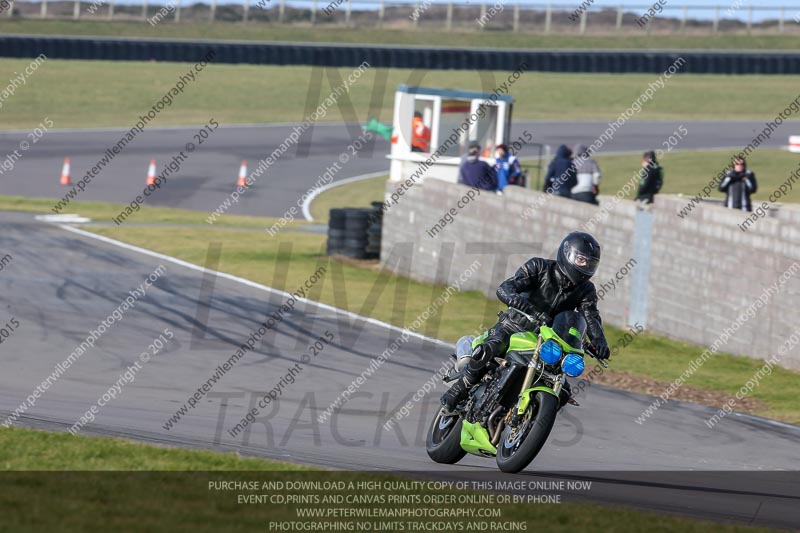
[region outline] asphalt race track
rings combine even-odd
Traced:
[[[128,203],[142,193],[149,161],[156,158],[159,172],[183,150],[187,156],[176,176],[147,201],[153,205],[212,211],[234,190],[241,160],[248,160],[249,172],[291,134],[293,125],[251,126],[223,126],[211,134],[202,145],[193,137],[199,127],[147,128],[95,177],[77,199]],[[359,125],[321,123],[286,152],[228,212],[279,217],[298,201],[338,159],[360,132]],[[58,184],[64,157],[71,158],[73,184],[94,166],[108,148],[115,144],[125,130],[121,128],[104,130],[51,130],[25,152],[12,169],[0,175],[0,194],[60,199],[68,189]],[[679,150],[745,147],[765,127],[762,122],[668,121],[632,121],[621,127],[602,151],[612,152],[657,149],[682,124],[690,132],[678,145]],[[581,143],[589,144],[609,126],[605,121],[584,122],[514,121],[511,139],[516,139],[527,129],[535,142],[552,145]],[[334,180],[388,170],[388,142],[379,137],[372,150],[366,147],[334,173]],[[0,154],[11,154],[27,136],[27,131],[0,132]],[[772,147],[786,146],[790,132],[779,132],[764,145]],[[185,147],[192,141],[198,146],[189,154]],[[535,154],[523,151],[521,157]]]
[[[424,453],[424,435],[442,388],[441,383],[391,431],[381,427],[437,370],[449,353],[449,346],[413,336],[376,371],[337,415],[321,423],[316,419],[401,332],[306,300],[298,303],[169,431],[163,424],[201,387],[267,317],[287,301],[286,294],[220,274],[210,292],[201,269],[33,219],[33,214],[0,213],[0,247],[14,257],[0,272],[0,325],[15,317],[20,326],[0,345],[0,423],[32,393],[33,389],[162,264],[162,275],[35,403],[19,421],[21,425],[65,432],[106,392],[166,328],[175,335],[162,352],[153,356],[81,432],[85,434],[124,436],[142,441],[225,450],[340,469],[409,470],[436,477],[463,477],[496,472],[494,461],[468,457],[457,467],[437,466]],[[597,486],[587,498],[703,517],[796,529],[800,524],[797,479],[778,478],[768,472],[798,468],[800,428],[746,416],[727,416],[712,431],[703,423],[716,410],[695,404],[669,403],[641,426],[634,421],[651,401],[650,397],[593,385],[580,397],[581,407],[570,407],[558,419],[548,445],[522,476],[544,476],[546,472],[571,472],[580,479],[595,479]],[[334,341],[302,367],[293,384],[283,387],[280,397],[259,412],[256,422],[234,438],[227,433],[301,358],[313,341],[328,332]],[[333,283],[327,274],[319,283]],[[192,202],[208,197],[209,189]]]

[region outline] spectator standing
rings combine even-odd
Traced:
[[[480,159],[480,145],[476,143],[472,143],[469,147],[468,152],[468,157],[462,164],[459,171],[459,183],[480,189],[493,191],[497,190],[497,178],[494,168]]]
[[[498,191],[502,191],[507,185],[519,185],[522,174],[522,171],[518,159],[514,155],[509,153],[506,144],[501,144],[497,146],[495,153],[495,170],[497,178],[497,187]]]
[[[549,164],[545,178],[544,188],[544,192],[567,198],[571,198],[571,189],[577,185],[576,170],[571,157],[571,152],[566,145],[561,145],[558,149],[555,157]]]
[[[749,212],[752,211],[751,197],[757,190],[757,184],[755,174],[747,168],[745,159],[738,157],[734,159],[734,168],[727,171],[723,179],[718,186],[718,190],[726,194],[725,207],[733,209],[738,209]]]
[[[591,158],[586,146],[578,143],[574,148],[575,159],[574,163],[576,170],[577,185],[571,189],[571,194],[573,199],[580,201],[600,205],[596,198],[599,190],[599,185],[601,177],[601,172],[599,166],[595,160]]]
[[[636,200],[644,204],[652,204],[654,200],[654,196],[659,193],[663,185],[663,170],[656,159],[656,155],[654,151],[649,151],[644,153],[642,161],[642,169],[640,172],[640,182],[637,194]]]

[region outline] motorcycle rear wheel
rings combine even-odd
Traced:
[[[497,446],[496,462],[501,471],[509,473],[516,473],[527,467],[538,454],[545,443],[552,429],[559,406],[559,400],[551,394],[537,390],[525,416],[515,427],[508,426],[503,432],[501,440]]]
[[[467,453],[460,446],[462,423],[462,418],[458,415],[444,416],[445,409],[441,408],[433,420],[429,428],[426,441],[426,449],[427,453],[431,459],[438,463],[447,464],[454,464],[461,460]]]

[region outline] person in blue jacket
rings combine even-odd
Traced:
[[[461,166],[459,172],[458,182],[479,189],[493,191],[497,190],[497,177],[494,168],[480,159],[480,145],[476,143],[471,143],[468,149],[468,156]]]
[[[509,153],[506,144],[501,144],[497,146],[495,153],[495,170],[497,177],[498,187],[498,191],[502,191],[508,184],[519,185],[522,174],[522,171],[518,159],[514,155]]]
[[[571,150],[565,145],[561,145],[558,149],[555,157],[549,164],[545,178],[544,188],[544,192],[567,198],[571,198],[571,189],[577,185],[577,173],[576,168],[571,158]]]

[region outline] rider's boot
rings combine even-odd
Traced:
[[[472,355],[472,359],[463,371],[462,377],[453,384],[443,395],[440,400],[442,405],[449,411],[453,411],[458,404],[465,399],[470,389],[479,381],[482,376],[485,364],[482,364],[484,347],[480,345]]]

